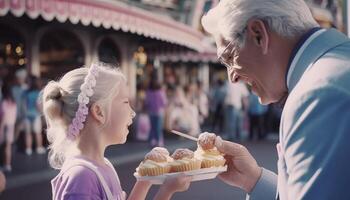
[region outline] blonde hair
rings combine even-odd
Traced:
[[[67,73],[58,81],[50,81],[45,87],[42,92],[41,99],[44,116],[48,126],[47,131],[47,137],[50,144],[49,162],[52,167],[57,169],[61,168],[67,155],[66,155],[69,148],[74,141],[68,140],[66,132],[67,134],[68,127],[74,117],[79,105],[77,98],[81,91],[80,87],[84,82],[84,78],[88,75],[89,68],[85,67],[81,67],[73,70]],[[118,68],[114,68],[103,63],[97,63],[99,66],[99,72],[96,78],[96,85],[93,90],[94,91],[87,106],[89,107],[95,102],[99,101],[109,116],[109,112],[108,106],[111,104],[113,97],[119,93],[118,87],[121,82],[126,80],[126,78]]]

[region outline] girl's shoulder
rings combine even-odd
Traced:
[[[96,179],[97,181],[97,177],[95,173],[90,169],[84,166],[80,165],[75,165],[66,169],[62,172],[62,176],[75,177],[81,179]]]
[[[74,178],[84,181],[95,181],[99,183],[99,178],[97,174],[103,174],[105,170],[105,168],[104,168],[96,162],[87,158],[83,156],[74,156],[76,157],[71,157],[65,161],[63,165],[60,173],[63,177],[67,177]]]
[[[79,165],[75,165],[70,167],[62,170],[65,170],[63,171],[62,171],[58,174],[56,178],[67,181],[71,184],[76,184],[80,185],[82,184],[86,186],[90,186],[97,187],[95,186],[99,185],[99,181],[97,175],[90,169],[84,166]]]
[[[51,182],[52,184],[53,190],[59,192],[59,191],[63,192],[67,194],[75,195],[92,196],[103,196],[103,190],[97,177],[95,173],[90,169],[84,166],[79,165],[75,165],[68,168],[63,169]]]

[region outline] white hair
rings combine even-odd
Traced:
[[[44,116],[48,126],[47,131],[47,137],[50,144],[49,162],[52,167],[57,169],[61,168],[67,155],[66,155],[74,141],[70,141],[67,137],[67,133],[68,127],[74,117],[79,105],[77,101],[77,97],[81,91],[79,87],[83,84],[84,78],[88,75],[89,68],[85,67],[81,67],[73,70],[65,74],[58,82],[54,81],[50,81],[45,87],[41,93],[41,100]],[[110,112],[109,106],[114,96],[119,92],[118,87],[123,80],[126,81],[126,78],[118,68],[114,68],[102,63],[97,63],[99,66],[99,72],[96,78],[96,85],[93,90],[94,92],[90,99],[88,106],[89,107],[95,102],[99,101],[109,116]]]
[[[240,46],[244,45],[244,32],[249,20],[254,18],[263,20],[273,31],[284,37],[289,37],[299,36],[311,28],[319,26],[313,17],[311,12],[306,3],[302,0],[221,0],[217,6],[209,11],[202,19],[202,25],[206,31],[215,36],[221,35],[224,39],[229,41],[236,40]]]

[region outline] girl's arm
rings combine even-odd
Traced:
[[[174,193],[179,192],[186,191],[189,187],[191,179],[191,177],[187,176],[180,176],[178,177],[171,177],[166,179],[163,185],[162,185],[154,198],[154,200],[170,200]],[[136,182],[128,198],[128,200],[142,200],[146,199],[147,194],[149,190],[152,185],[149,181],[136,181]]]
[[[150,182],[146,181],[136,181],[136,182],[128,198],[128,200],[142,200],[146,199],[146,196],[152,184]]]
[[[189,187],[191,179],[191,177],[187,176],[182,176],[172,178],[174,177],[167,178],[163,185],[162,185],[154,198],[154,200],[170,200],[174,193],[186,191]]]

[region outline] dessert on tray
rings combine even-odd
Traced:
[[[200,135],[198,139],[198,147],[196,151],[195,152],[195,157],[200,160],[202,161],[201,164],[201,168],[220,167],[225,165],[225,159],[222,153],[219,152],[215,146],[215,143],[216,135],[212,133],[208,133],[207,132],[200,134]]]
[[[184,174],[192,177],[192,181],[211,179],[215,178],[218,174],[226,171],[228,166],[225,166],[225,159],[223,154],[219,152],[215,146],[216,135],[212,133],[203,133],[197,138],[188,135],[177,131],[171,131],[174,133],[197,142],[197,150],[194,152],[188,149],[176,149],[170,157],[169,151],[165,148],[161,147],[156,147],[146,154],[144,160],[141,162],[136,170],[135,177],[139,180],[145,180],[150,181],[155,184],[162,184],[168,176],[177,176],[180,174]]]
[[[165,156],[166,156],[168,162],[171,162],[173,160],[170,156],[170,154],[168,150],[166,148],[162,147],[155,147],[150,151],[154,151],[159,153]]]
[[[145,159],[142,161],[137,169],[138,174],[141,176],[156,176],[171,172],[170,171],[171,167],[168,163],[172,161],[172,159],[169,155],[169,153],[165,148],[157,147],[156,147],[146,154]]]
[[[177,149],[172,155],[173,161],[170,163],[171,167],[171,172],[182,172],[200,169],[201,167],[201,160],[198,159],[194,157],[194,152],[188,149]]]

